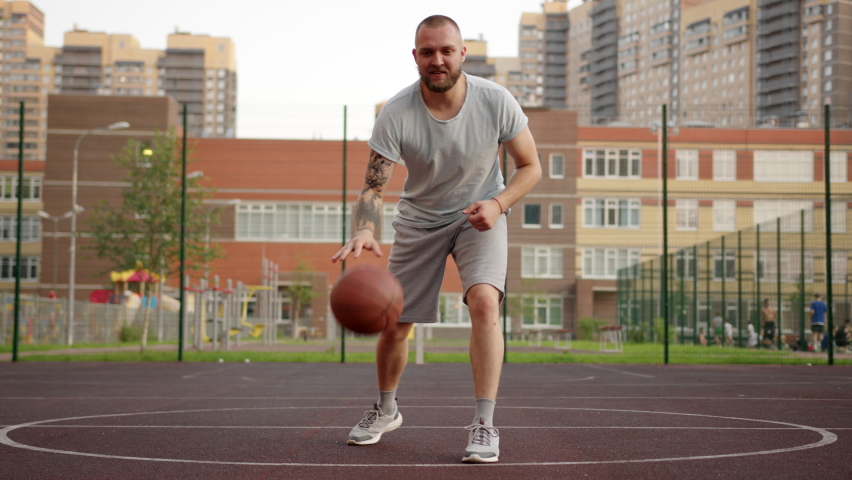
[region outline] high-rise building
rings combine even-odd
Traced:
[[[544,106],[552,108],[565,108],[567,104],[567,51],[569,24],[567,9],[567,0],[547,2],[543,4],[545,23],[544,42],[543,46],[544,52],[544,68],[543,85],[544,97],[543,102]]]
[[[592,27],[590,12],[593,2],[585,2],[569,11],[569,20],[570,24],[567,54],[567,108],[576,111],[578,116],[578,122],[585,125],[590,123],[591,86],[591,69]]]
[[[541,91],[541,95],[518,96],[522,104],[577,110],[580,124],[627,124],[637,126],[658,122],[662,104],[669,105],[671,121],[682,124],[745,127],[759,125],[791,126],[820,123],[822,105],[831,104],[835,113],[834,125],[851,124],[852,50],[842,48],[852,42],[852,0],[585,0],[567,12],[567,17],[557,16],[563,2],[544,2],[541,13],[524,13],[520,23],[519,53],[523,70],[537,68],[537,82],[528,89]],[[565,70],[564,106],[555,92],[561,83],[557,73]],[[565,56],[559,56],[561,37],[565,37]]]
[[[65,34],[64,44],[56,58],[57,77],[55,93],[132,96],[173,96],[179,103],[188,105],[188,133],[193,136],[216,137],[234,137],[236,121],[236,64],[234,43],[229,39],[177,32],[168,36],[166,51],[143,49],[132,35],[111,34],[76,29]]]
[[[44,160],[46,147],[44,139],[46,135],[46,98],[52,83],[53,58],[57,49],[43,46],[44,24],[44,14],[28,1],[0,1],[0,34],[2,39],[3,73],[0,82],[2,105],[0,129],[2,140],[0,151],[1,158],[17,158],[21,147],[19,138],[20,126],[20,102],[24,102],[24,113],[25,135],[23,147],[25,160]]]
[[[523,106],[541,106],[543,102],[544,91],[543,82],[544,61],[543,52],[545,25],[545,15],[541,13],[523,13],[521,19],[519,27],[519,50],[521,82],[518,86],[519,90],[514,93],[519,102]]]

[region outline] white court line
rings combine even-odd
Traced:
[[[598,365],[584,364],[584,366],[591,368],[597,368],[603,370],[610,371],[627,375],[643,377],[644,378],[656,378],[656,377],[649,375],[635,373],[614,368],[609,367],[605,367]]]
[[[53,449],[22,444],[9,438],[9,433],[17,429],[39,426],[53,422],[152,415],[157,415],[237,411],[290,409],[303,407],[265,407],[261,408],[228,408],[113,414],[72,417],[32,422],[6,427],[0,430],[0,443],[12,447],[47,453],[125,460],[218,465],[271,466],[324,467],[445,467],[469,467],[464,464],[349,464],[344,463],[330,464],[275,462],[247,462],[158,458],[100,454]],[[535,462],[495,463],[493,467],[510,466],[545,466],[642,463],[714,459],[776,454],[818,448],[837,442],[837,436],[829,431],[815,427],[784,422],[712,415],[638,410],[559,407],[544,407],[549,410],[611,412],[636,414],[669,415],[765,423],[811,431],[821,435],[821,439],[816,442],[792,447],[736,453],[643,459]],[[540,407],[504,407],[502,408],[535,409]],[[443,407],[447,408],[470,408],[468,407]]]
[[[238,364],[234,365],[227,366],[220,368],[199,372],[192,374],[184,375],[180,378],[187,379],[195,378],[200,376],[212,374],[234,369],[235,368],[243,366]]]
[[[237,397],[218,396],[214,397],[198,397],[176,396],[172,397],[156,396],[102,396],[82,397],[78,396],[52,397],[0,396],[0,400],[82,400],[86,401],[99,400],[162,400],[166,401],[181,400],[193,401],[206,400],[233,400],[240,401],[263,400],[317,400],[328,401],[337,400],[348,404],[350,401],[365,399],[371,402],[376,400],[374,396],[349,397],[344,398],[314,397],[257,396]],[[737,400],[786,401],[796,402],[805,401],[831,401],[852,402],[852,398],[797,398],[753,397],[738,395],[737,397],[706,397],[684,396],[500,396],[497,400],[551,400],[555,399],[566,400],[707,400],[720,401]],[[437,397],[413,396],[413,400],[458,400],[469,401],[472,397],[468,396],[460,397]],[[340,407],[363,408],[363,404],[359,406],[344,405]]]
[[[51,429],[55,428],[66,429],[234,429],[309,430],[319,430],[323,429],[338,430],[350,430],[352,425],[340,426],[275,426],[253,425],[249,426],[179,425],[105,425],[33,425],[26,428],[34,428]],[[525,429],[534,430],[709,430],[765,431],[769,430],[776,431],[788,430],[795,431],[801,429],[794,427],[687,427],[665,426],[506,426],[500,425],[499,430]],[[464,426],[416,426],[406,425],[404,429],[438,430],[442,429],[459,430]],[[845,430],[842,428],[827,428],[827,430]]]

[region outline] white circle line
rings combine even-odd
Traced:
[[[300,407],[265,407],[263,408],[237,408],[203,409],[95,415],[37,421],[6,427],[0,430],[0,443],[11,447],[47,453],[126,460],[222,465],[271,466],[327,467],[457,467],[467,465],[461,464],[360,464],[356,463],[328,464],[277,462],[249,462],[176,459],[99,454],[46,448],[22,444],[11,439],[8,435],[13,430],[55,422],[100,418],[112,418],[145,415],[194,413],[218,411],[291,409]],[[802,445],[777,449],[724,454],[641,459],[581,461],[498,463],[493,466],[552,466],[643,463],[715,459],[784,453],[822,447],[836,442],[838,438],[835,434],[821,428],[776,421],[701,414],[637,410],[561,407],[501,407],[508,409],[534,409],[613,412],[684,416],[767,423],[812,431],[822,436],[818,442]]]

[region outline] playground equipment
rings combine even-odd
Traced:
[[[187,312],[188,317],[185,323],[188,333],[184,338],[191,339],[193,348],[201,350],[206,343],[210,343],[214,352],[222,348],[229,350],[233,344],[238,347],[245,336],[262,340],[263,345],[272,345],[276,343],[276,332],[279,321],[281,300],[278,294],[278,266],[264,258],[261,285],[245,285],[238,281],[235,286],[229,278],[223,288],[217,275],[210,284],[204,279],[199,279],[196,285],[192,287],[188,275],[186,280],[187,302]],[[249,307],[253,303],[256,323],[250,323],[248,319]]]

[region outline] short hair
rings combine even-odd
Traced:
[[[815,293],[814,296],[815,298],[819,298],[822,296],[818,293]]]
[[[461,39],[461,33],[458,25],[452,18],[442,15],[432,15],[421,21],[418,25],[415,32],[415,44],[420,31],[422,27],[431,28],[440,28],[450,23],[458,33]]]

